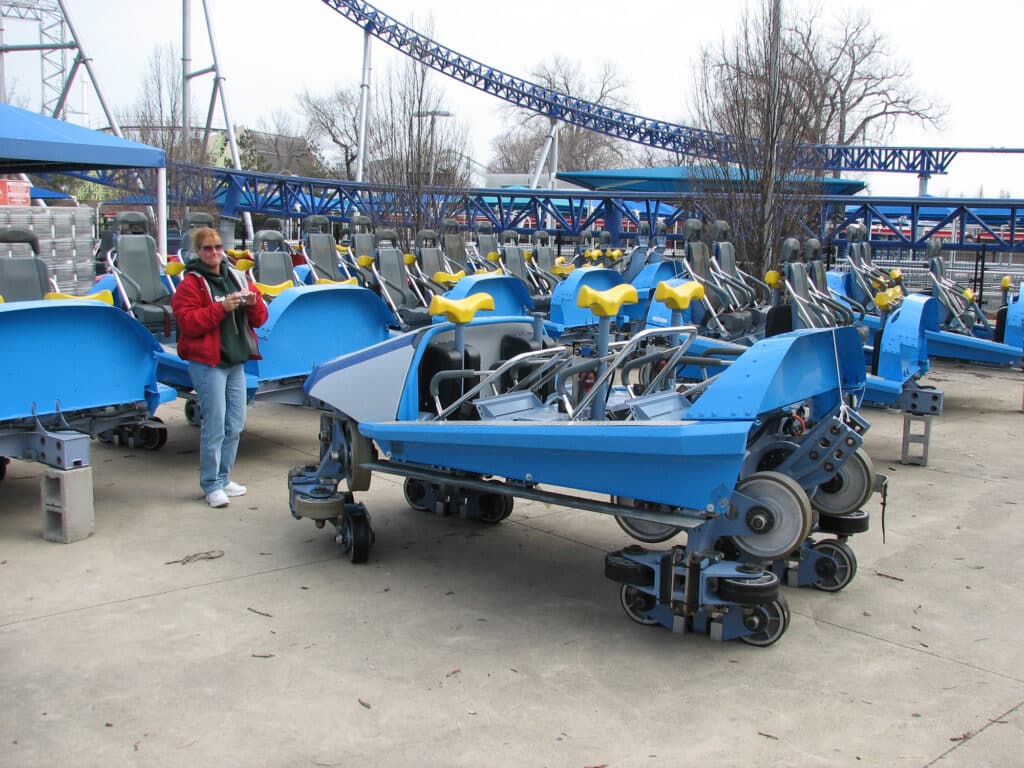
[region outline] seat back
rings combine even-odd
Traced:
[[[458,269],[465,269],[467,265],[465,243],[459,230],[458,223],[453,220],[447,219],[442,222],[441,235],[441,241],[444,253],[448,260]]]
[[[255,264],[255,278],[260,283],[271,286],[276,286],[286,282],[295,282],[295,275],[290,253],[280,250],[262,250],[252,253]]]
[[[422,305],[418,298],[408,285],[408,276],[402,251],[391,244],[377,248],[376,254],[377,269],[385,284],[384,288],[399,308],[414,308]]]
[[[117,238],[116,251],[116,263],[121,273],[129,278],[125,286],[131,302],[156,303],[169,298],[170,292],[162,278],[162,273],[156,253],[156,242],[149,234],[123,234]]]
[[[340,281],[346,279],[339,269],[337,256],[336,243],[332,235],[318,232],[310,232],[306,238],[306,254],[315,266],[315,271],[317,279],[324,278],[329,280]]]
[[[48,268],[42,259],[34,255],[18,256],[0,257],[0,294],[6,302],[40,300],[52,289],[49,278]]]
[[[496,252],[500,252],[498,238],[493,232],[489,225],[479,225],[477,228],[477,246],[481,257],[485,258],[489,253]]]

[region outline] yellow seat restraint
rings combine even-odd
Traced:
[[[444,315],[449,322],[460,324],[465,324],[471,322],[478,311],[485,310],[493,310],[495,306],[493,297],[489,294],[480,292],[461,299],[448,299],[442,296],[434,295],[428,309],[431,316]]]
[[[612,317],[616,315],[623,304],[634,304],[638,302],[638,294],[636,288],[631,284],[623,283],[602,291],[598,291],[586,285],[581,288],[577,297],[577,306],[590,309],[594,314],[600,317]]]
[[[95,293],[83,296],[78,296],[55,292],[46,293],[43,298],[46,300],[93,300],[110,305],[114,304],[112,292],[108,290],[103,290]]]
[[[687,309],[692,301],[703,299],[705,295],[704,287],[696,281],[689,281],[677,286],[673,286],[664,281],[657,283],[655,294],[655,299],[664,303],[670,310],[683,311]]]
[[[450,273],[442,271],[435,272],[432,278],[433,282],[446,286],[451,286],[455,284],[465,276],[464,270],[460,270],[455,273]]]

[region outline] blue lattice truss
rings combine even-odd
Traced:
[[[718,218],[716,195],[683,196],[666,193],[609,193],[597,191],[498,189],[457,190],[438,188],[427,191],[335,180],[317,179],[233,170],[220,167],[175,163],[171,164],[169,199],[179,205],[219,207],[222,215],[236,217],[243,212],[297,218],[318,214],[343,223],[358,215],[368,216],[376,225],[411,227],[410,209],[433,211],[429,226],[439,227],[442,219],[454,219],[467,228],[477,223],[489,223],[496,231],[511,229],[529,233],[539,228],[570,235],[601,227],[616,235],[631,232],[645,222],[654,231],[656,224],[663,224],[673,240],[675,226],[692,217],[709,221]],[[1024,251],[1024,199],[921,198],[824,196],[817,199],[817,227],[809,223],[804,232],[789,234],[818,237],[823,244],[844,242],[846,226],[855,221],[866,223],[876,248],[923,251],[929,238],[940,237],[950,246],[962,250]],[[137,193],[135,175],[119,171],[71,174],[84,179]],[[144,176],[148,189],[154,189],[155,179]]]
[[[749,151],[741,151],[734,137],[628,113],[569,96],[496,69],[444,46],[421,34],[361,0],[322,0],[325,4],[361,28],[402,53],[443,74],[523,109],[620,139],[673,152],[680,155],[736,163],[742,159],[750,165],[756,154],[757,144]],[[931,148],[829,145],[806,145],[796,156],[794,167],[840,171],[911,173],[924,177],[946,173],[951,162],[960,152],[985,152],[1024,153],[1024,148]]]

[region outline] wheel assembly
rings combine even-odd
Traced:
[[[479,515],[479,520],[488,523],[499,523],[508,517],[512,512],[514,501],[513,497],[504,494],[490,493],[480,494],[478,501]]]
[[[718,580],[717,595],[724,601],[748,605],[760,605],[772,602],[779,597],[779,578],[770,571],[764,571],[758,575],[750,579],[732,578],[722,578]]]
[[[757,501],[743,516],[750,533],[732,536],[732,541],[742,551],[756,558],[767,560],[783,557],[798,547],[809,534],[813,520],[810,503],[806,494],[796,481],[785,475],[770,471],[754,473],[737,484],[736,491]]]
[[[153,427],[146,425],[140,427],[139,441],[141,447],[147,450],[158,450],[163,447],[166,443],[168,435],[166,427]],[[154,416],[149,419],[159,423],[163,423],[159,417]]]
[[[347,554],[350,562],[357,564],[366,562],[372,541],[372,534],[368,519],[365,515],[355,515],[347,514],[343,517],[341,535],[343,549]]]
[[[358,426],[355,422],[347,421],[344,425],[344,430],[347,452],[345,459],[345,474],[350,492],[360,492],[369,490],[372,472],[364,465],[374,460],[374,448],[371,440],[359,433]]]
[[[867,502],[873,492],[875,474],[872,460],[863,449],[859,448],[843,465],[834,477],[818,486],[811,499],[812,506],[823,515],[840,516],[852,514],[860,510]]]
[[[615,519],[621,529],[634,539],[647,543],[660,543],[672,538],[681,532],[683,528],[669,524],[637,518],[616,515]],[[612,503],[642,509],[644,502],[624,497],[612,497]]]
[[[622,585],[620,592],[620,602],[627,616],[633,621],[642,625],[656,625],[658,621],[649,617],[647,614],[656,604],[655,598],[632,585]]]
[[[427,496],[427,482],[417,478],[407,477],[403,484],[403,491],[406,502],[413,509],[419,511],[428,511],[428,506],[424,503]]]
[[[828,539],[816,543],[813,548],[815,552],[828,557],[817,560],[816,567],[818,578],[812,585],[818,589],[829,592],[836,592],[841,590],[852,581],[857,571],[857,559],[852,549],[845,543],[837,539]]]
[[[190,425],[199,427],[201,422],[201,412],[198,399],[190,398],[186,399],[184,407],[184,413],[187,421]]]
[[[773,644],[784,634],[788,627],[790,619],[790,612],[784,596],[780,595],[766,604],[745,607],[744,624],[751,633],[739,637],[743,642],[755,646],[763,647]]]

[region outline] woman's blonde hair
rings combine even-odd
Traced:
[[[191,250],[196,252],[200,250],[202,246],[207,244],[211,241],[220,241],[221,237],[218,231],[209,227],[202,227],[193,231],[191,237],[192,246]]]

